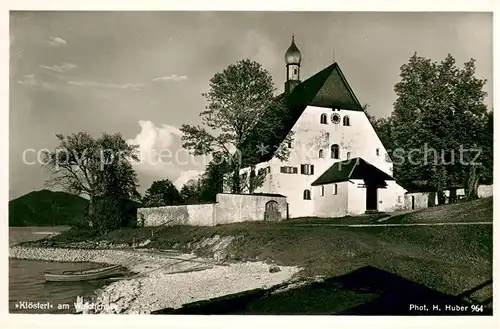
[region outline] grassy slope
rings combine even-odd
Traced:
[[[463,202],[435,207],[428,208],[404,215],[400,216],[395,216],[384,222],[385,223],[425,223],[434,221],[437,219],[441,222],[475,222],[486,221],[491,222],[493,218],[492,214],[493,210],[493,197],[488,197],[490,198],[481,199],[470,202]]]
[[[9,201],[9,226],[44,226],[67,225],[72,226],[80,224],[84,222],[84,211],[89,201],[81,197],[62,192],[55,192],[47,190],[42,190],[29,193],[13,200]]]
[[[151,239],[150,247],[161,249],[176,248],[193,251],[193,243],[216,235],[237,237],[228,251],[229,258],[235,260],[271,260],[280,265],[296,265],[304,268],[303,276],[320,275],[330,277],[344,274],[365,266],[373,266],[443,292],[458,294],[492,278],[492,242],[492,225],[429,226],[405,227],[360,227],[356,228],[323,226],[304,227],[296,225],[300,220],[277,223],[256,222],[232,224],[214,227],[199,227],[181,226],[161,228],[119,229],[99,239],[107,240],[116,243],[130,243]],[[457,220],[492,221],[492,198],[489,199],[427,209],[421,212],[406,215],[398,219],[402,222],[410,222],[424,219],[430,222],[437,222],[451,218]],[[82,235],[76,230],[54,238],[54,242],[63,243],[82,240]],[[206,248],[194,247],[194,251],[202,255],[208,252]]]

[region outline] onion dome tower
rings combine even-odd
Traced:
[[[285,92],[288,93],[292,91],[294,87],[300,83],[300,72],[301,54],[298,48],[295,43],[293,34],[292,36],[292,40],[291,44],[285,54],[285,61],[287,69],[287,79],[285,83]]]

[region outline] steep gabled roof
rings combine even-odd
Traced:
[[[355,158],[346,160],[335,163],[321,175],[311,184],[312,186],[328,184],[347,181],[351,179],[362,179],[369,182],[380,184],[385,184],[385,180],[394,180],[394,178],[379,169],[361,158]]]
[[[307,105],[332,108],[338,108],[359,111],[363,111],[362,107],[349,85],[337,63],[334,63],[312,76],[295,87],[291,93],[286,96],[287,105],[292,109],[303,107],[299,114],[300,115]]]
[[[286,108],[286,113],[283,124],[275,128],[277,132],[271,135],[267,141],[263,141],[263,144],[269,147],[270,152],[261,156],[256,163],[268,161],[273,157],[277,146],[281,144],[304,111],[308,105],[330,108],[336,108],[357,111],[363,111],[362,107],[349,85],[337,63],[334,63],[327,67],[296,86],[289,94],[282,93],[277,97],[283,104]],[[265,114],[261,120],[267,120]]]
[[[358,111],[364,111],[359,101],[352,90],[341,70],[337,63],[334,63],[311,78],[319,75],[324,81],[319,89],[315,94],[315,96],[309,105],[323,107],[337,108]],[[303,83],[308,84],[309,79]]]

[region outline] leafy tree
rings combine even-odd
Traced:
[[[216,153],[213,159],[207,166],[205,172],[202,177],[201,180],[200,201],[207,202],[212,201],[216,201],[216,195],[223,192],[226,181],[227,174],[231,172],[232,168],[230,163],[225,159],[224,155]]]
[[[483,154],[483,162],[482,160],[483,169],[480,176],[480,183],[485,184],[493,184],[493,156],[494,150],[493,139],[493,125],[494,127],[493,110],[487,113],[481,139],[483,142],[483,146],[482,150]]]
[[[185,203],[190,204],[196,203],[200,201],[201,191],[202,187],[202,183],[201,179],[192,179],[185,183],[181,189],[180,194]]]
[[[478,197],[477,192],[478,186],[480,182],[487,184],[493,184],[493,112],[488,112],[486,115],[475,122],[476,128],[473,130],[476,134],[469,143],[463,145],[468,145],[470,152],[465,153],[464,157],[466,161],[471,161],[465,166],[461,166],[463,176],[465,176],[466,196],[467,199],[475,199]]]
[[[237,193],[241,191],[239,176],[239,171],[248,152],[255,153],[255,149],[251,150],[248,146],[257,144],[256,138],[261,137],[254,133],[258,130],[268,130],[259,124],[263,122],[262,117],[268,108],[276,102],[273,94],[275,90],[270,73],[255,61],[245,59],[231,65],[221,72],[216,73],[209,81],[209,91],[203,94],[208,104],[205,111],[200,113],[203,126],[182,125],[181,130],[184,134],[182,138],[183,142],[183,147],[192,151],[194,155],[217,154],[224,156],[232,174],[232,192]]]
[[[290,154],[289,144],[293,141],[293,131],[288,132],[283,141],[276,145],[265,145],[269,141],[280,141],[283,131],[291,128],[284,125],[290,121],[290,112],[285,102],[284,94],[278,96],[271,101],[268,106],[261,115],[257,123],[249,133],[247,138],[241,146],[242,151],[242,161],[244,167],[251,166],[255,170],[254,164],[258,163],[262,154],[259,149],[262,147],[268,148],[268,151],[275,151],[274,156],[282,161],[286,161]]]
[[[145,191],[145,195],[143,199],[143,204],[148,207],[156,207],[172,205],[178,205],[183,203],[183,200],[178,190],[172,182],[167,179],[163,179],[165,180],[154,181],[150,187]]]
[[[135,187],[130,193],[122,186],[133,185],[137,186],[137,179],[135,171],[129,163],[121,163],[118,161],[113,161],[107,168],[100,177],[102,184],[100,184],[103,188],[100,195],[97,199],[95,216],[96,228],[101,232],[107,233],[112,230],[125,226],[129,226],[137,221],[137,209],[139,206],[138,202],[141,198]]]
[[[392,117],[382,118],[376,118],[367,114],[368,117],[377,135],[386,149],[391,158],[392,152],[395,148],[393,133],[394,128],[393,127],[393,121]]]
[[[120,198],[133,199],[138,197],[137,189],[138,185],[137,176],[131,165],[132,160],[139,161],[136,152],[136,146],[128,145],[121,134],[104,134],[97,139],[93,138],[87,132],[81,132],[68,135],[56,134],[59,144],[55,149],[44,153],[44,168],[50,172],[52,177],[46,181],[46,186],[51,187],[60,186],[67,192],[77,195],[86,195],[90,198],[86,216],[90,226],[95,226],[95,204],[96,198],[109,194],[112,190],[120,194]]]
[[[467,195],[472,198],[477,196],[477,182],[483,167],[472,164],[473,154],[465,155],[465,161],[458,161],[461,148],[470,149],[480,149],[484,142],[481,137],[487,115],[487,110],[484,101],[486,94],[482,89],[487,81],[475,78],[475,63],[473,59],[467,62],[462,69],[456,66],[454,58],[449,54],[440,64],[419,56],[415,53],[408,62],[401,67],[401,81],[394,85],[397,97],[391,119],[390,131],[397,153],[398,160],[394,166],[394,174],[399,180],[410,184],[416,181],[425,182],[436,189],[441,200],[445,187],[462,183],[467,191]],[[413,162],[409,161],[411,155]]]

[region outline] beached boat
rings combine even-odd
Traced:
[[[45,272],[45,280],[51,282],[67,282],[84,281],[109,278],[116,275],[122,273],[122,268],[119,264],[107,267],[95,269],[75,271],[65,271],[60,273],[50,272]]]

